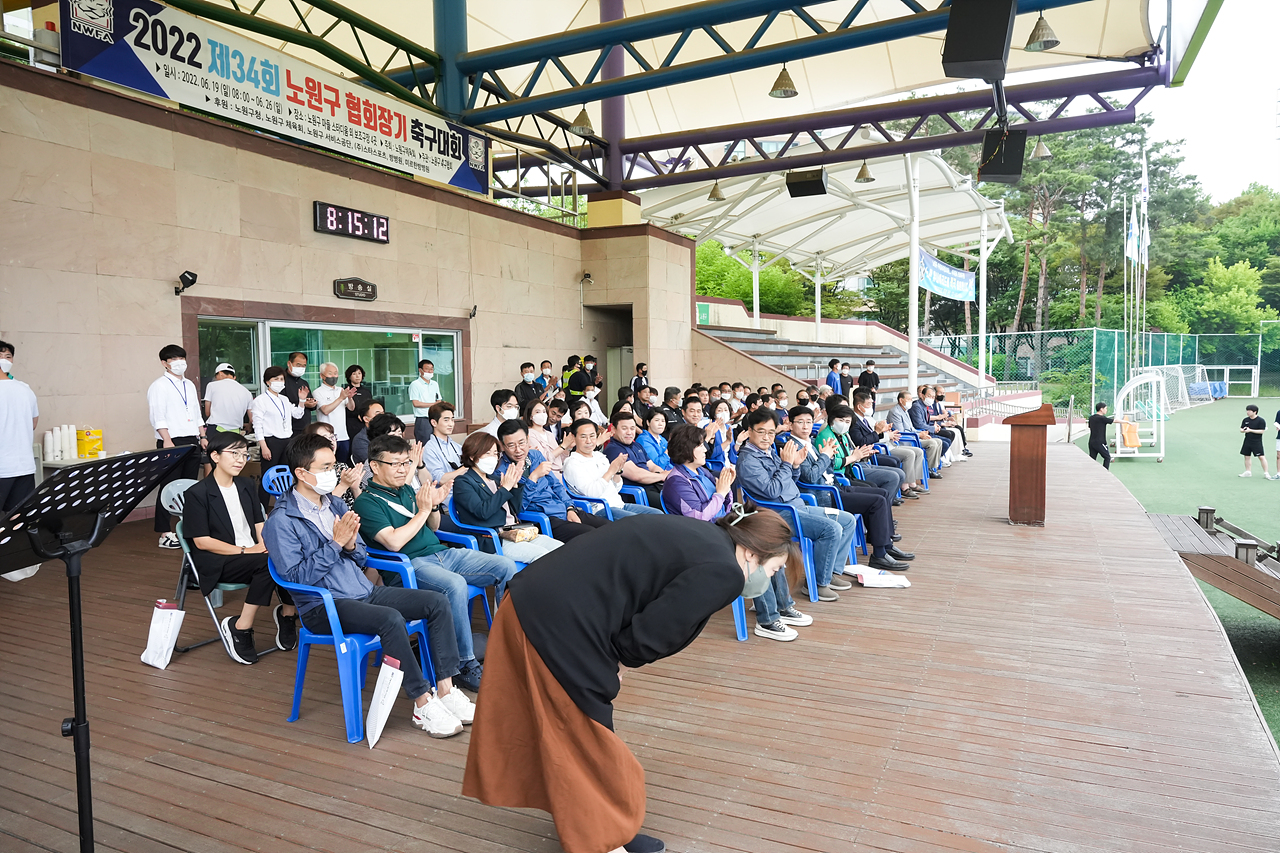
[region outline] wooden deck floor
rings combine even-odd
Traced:
[[[728,611],[715,617],[701,639],[679,657],[629,676],[617,705],[617,729],[648,771],[648,829],[675,850],[768,853],[887,851],[1270,851],[1280,849],[1280,765],[1225,638],[1187,571],[1124,488],[1075,447],[1051,446],[1048,517],[1043,529],[1015,528],[1005,523],[1007,445],[983,445],[974,460],[951,468],[931,496],[902,508],[903,545],[917,552],[909,590],[854,590],[836,604],[802,605],[818,618],[796,643],[734,642]],[[293,653],[272,654],[253,667],[236,666],[215,645],[193,652],[161,672],[140,664],[151,600],[172,593],[175,557],[156,549],[149,524],[126,525],[85,562],[89,699],[98,849],[133,853],[269,851],[557,851],[553,827],[543,813],[489,808],[459,797],[467,736],[436,742],[409,727],[407,704],[397,710],[377,749],[345,743],[330,656],[316,652],[299,723],[285,723],[293,675]],[[70,742],[58,736],[58,724],[70,711],[64,579],[52,565],[29,581],[0,587],[0,851],[75,850],[75,795]],[[207,616],[191,608],[187,636],[212,630]]]

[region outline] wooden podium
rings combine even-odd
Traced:
[[[1052,405],[1044,404],[1038,409],[1005,418],[1001,423],[1011,425],[1009,501],[1009,521],[1013,524],[1043,526],[1045,518],[1046,482],[1047,426],[1057,422]]]

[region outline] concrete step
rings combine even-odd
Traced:
[[[728,327],[713,325],[698,325],[697,329],[713,336],[722,338],[726,335],[734,335],[753,340],[770,339],[778,334],[776,330],[768,329],[746,329],[735,327]]]

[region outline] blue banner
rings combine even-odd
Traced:
[[[919,264],[919,282],[920,286],[939,296],[961,301],[973,301],[975,297],[975,277],[974,273],[955,268],[941,261],[921,248]]]
[[[475,193],[488,194],[489,139],[484,135],[364,85],[330,73],[222,27],[151,0],[61,0],[61,60],[63,67],[272,133]]]

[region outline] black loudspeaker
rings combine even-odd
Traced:
[[[827,191],[827,174],[824,168],[809,170],[786,172],[786,187],[791,198],[810,196],[825,195]]]
[[[1014,184],[1020,180],[1022,175],[1027,137],[1027,130],[995,128],[984,133],[982,157],[978,173],[978,181]]]
[[[981,79],[989,82],[1004,79],[1016,13],[1016,0],[952,0],[942,59],[943,70],[948,77]]]

